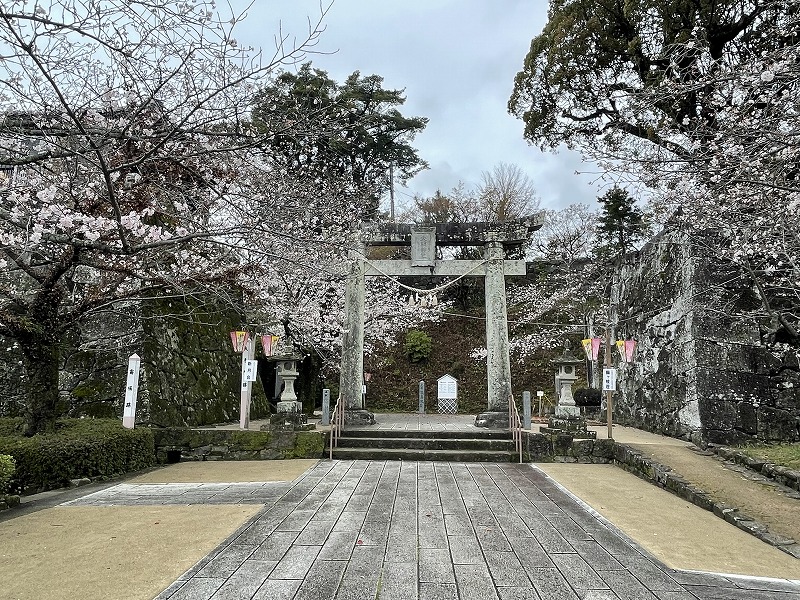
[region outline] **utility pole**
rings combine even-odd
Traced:
[[[607,389],[606,394],[607,422],[608,439],[613,439],[612,422],[612,413],[613,391]],[[611,333],[610,326],[606,326],[605,347],[605,365],[606,369],[611,369],[612,365],[611,338]]]
[[[393,168],[393,164],[394,163],[390,162],[389,169],[390,196],[390,221],[393,222],[395,221],[395,208],[394,185]]]

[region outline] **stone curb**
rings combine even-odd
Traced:
[[[738,508],[713,500],[703,490],[692,484],[666,466],[643,456],[641,452],[618,442],[616,446],[615,464],[647,481],[667,490],[699,507],[712,512],[729,523],[774,547],[800,560],[800,543],[793,539],[770,533],[767,526],[740,512]]]
[[[0,511],[11,509],[15,507],[20,505],[20,500],[21,500],[19,495],[6,495],[0,494]]]
[[[792,470],[784,466],[771,463],[763,459],[754,458],[734,448],[724,446],[710,445],[707,448],[723,459],[732,461],[748,468],[759,474],[769,478],[784,486],[800,492],[800,471]]]

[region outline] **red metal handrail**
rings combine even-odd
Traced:
[[[330,459],[333,460],[333,450],[338,444],[339,439],[344,428],[344,410],[345,404],[340,397],[337,401],[334,408],[331,419],[330,440]]]
[[[509,395],[508,404],[509,427],[515,446],[515,448],[519,455],[519,463],[523,464],[522,424],[520,416],[512,395]]]

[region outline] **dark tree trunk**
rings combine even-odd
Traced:
[[[30,436],[52,430],[55,424],[55,420],[58,416],[60,353],[58,344],[44,336],[33,336],[21,346],[25,372],[26,404],[24,413],[26,424],[25,435]]]
[[[24,412],[26,423],[26,435],[30,436],[54,429],[58,415],[60,355],[62,337],[59,316],[59,311],[63,298],[63,290],[55,284],[40,291],[31,304],[28,313],[28,325],[16,336],[20,346],[25,372],[26,406]]]

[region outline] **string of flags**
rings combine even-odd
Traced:
[[[615,345],[623,362],[631,362],[636,348],[636,341],[632,339],[628,340],[616,340]],[[586,355],[587,359],[593,361],[597,359],[601,345],[604,342],[602,338],[597,337],[595,338],[589,338],[581,340],[582,346]]]
[[[243,353],[251,339],[250,333],[246,331],[231,331],[230,334],[233,348],[236,353]],[[265,356],[273,356],[280,340],[279,336],[268,334],[257,334],[260,339]]]

